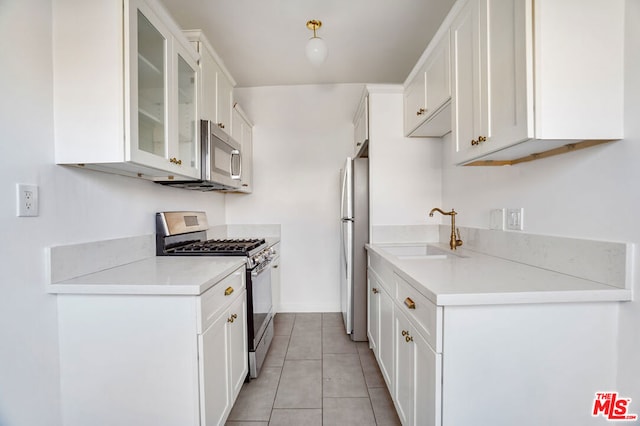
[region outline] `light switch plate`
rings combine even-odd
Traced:
[[[504,230],[504,221],[505,209],[491,209],[490,212],[490,229],[495,230]]]
[[[506,211],[506,230],[512,230],[523,231],[523,208],[507,208]]]

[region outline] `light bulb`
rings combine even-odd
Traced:
[[[325,61],[327,54],[327,49],[326,44],[323,39],[317,37],[313,37],[309,39],[306,45],[305,52],[306,50],[306,55],[309,60],[313,65],[317,66],[321,64]]]

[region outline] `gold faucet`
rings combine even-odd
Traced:
[[[433,213],[437,211],[443,215],[451,216],[451,229],[450,246],[451,250],[457,250],[455,249],[460,246],[464,243],[460,238],[460,234],[459,230],[460,229],[456,229],[455,223],[455,215],[458,213],[453,209],[449,212],[445,212],[439,208],[434,208],[429,212],[429,217],[433,217]],[[456,230],[457,230],[457,237],[456,236]]]

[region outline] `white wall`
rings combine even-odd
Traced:
[[[323,85],[249,88],[236,90],[235,97],[254,122],[254,192],[250,195],[227,195],[227,223],[282,223],[282,238],[281,301],[275,305],[278,311],[340,311],[339,276],[339,202],[340,192],[339,171],[346,157],[353,155],[353,118],[363,90],[363,85]],[[426,211],[440,201],[440,141],[403,138],[402,92],[400,87],[373,85],[370,96],[370,179],[372,188],[370,219],[372,225],[395,224],[426,224]]]
[[[640,26],[640,2],[633,0],[626,0],[625,29],[626,33],[625,60],[625,135],[627,136],[628,152],[620,147],[617,160],[623,162],[626,172],[615,184],[617,196],[613,201],[618,204],[613,207],[624,213],[623,223],[617,226],[617,232],[622,235],[621,239],[628,240],[640,245],[640,223],[638,223],[640,208],[640,198],[638,190],[638,182],[640,182],[640,169],[638,165],[640,157]],[[634,399],[632,412],[640,415],[640,304],[637,297],[640,292],[640,247],[636,247],[635,259],[634,302],[626,304],[622,307],[620,317],[618,387],[623,396],[627,396]],[[618,222],[614,215],[614,222]]]
[[[60,425],[56,297],[45,293],[46,274],[44,251],[48,246],[154,233],[154,215],[156,211],[176,209],[197,209],[207,211],[211,224],[224,223],[224,194],[195,193],[128,178],[53,165],[52,55],[51,48],[51,2],[47,0],[3,0],[0,5],[0,137],[3,150],[0,173],[0,233],[2,240],[0,247],[0,384],[0,426]],[[18,218],[15,214],[16,183],[30,183],[40,185],[40,216],[35,218]]]
[[[351,154],[353,135],[353,117],[364,85],[312,85],[308,86],[286,86],[237,89],[234,96],[253,122],[254,189],[251,195],[227,194],[226,220],[228,224],[275,223],[281,224],[281,302],[274,307],[279,311],[339,311],[339,203],[340,191],[339,172],[346,157]]]
[[[640,198],[637,187],[640,179],[640,32],[637,27],[640,20],[640,6],[637,1],[628,0],[626,13],[625,132],[625,140],[555,157],[509,167],[459,167],[445,166],[443,173],[443,201],[446,208],[455,207],[459,213],[456,218],[461,226],[488,228],[490,208],[524,207],[524,228],[529,233],[640,243]],[[619,389],[623,396],[633,398],[632,412],[640,413],[640,330],[640,301],[623,304],[620,317],[619,358]],[[444,165],[451,164],[449,148],[443,154]],[[633,290],[640,291],[640,284],[637,271]],[[640,266],[640,255],[636,253],[635,264]],[[451,141],[448,136],[444,142],[451,148]]]
[[[441,155],[443,143],[440,139],[412,138],[403,137],[403,98],[402,89],[393,91],[374,85],[371,90],[370,99],[370,211],[370,226],[389,225],[421,225],[434,224],[439,222],[428,218],[428,213],[432,207],[441,207]]]

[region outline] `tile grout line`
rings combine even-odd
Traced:
[[[365,385],[367,392],[368,397],[375,423],[378,425],[378,420],[377,418],[375,409],[374,409],[370,391],[370,389],[367,383],[364,368],[362,364],[362,357],[359,349],[356,345],[356,349],[358,354],[358,358],[360,362],[360,365],[364,380],[365,380]],[[368,350],[369,348],[367,344],[367,346]],[[367,343],[368,344],[368,340]]]
[[[291,331],[290,329],[287,341],[287,349],[284,353],[284,358],[282,361],[282,367],[280,370],[280,377],[278,377],[278,386],[276,389],[276,397],[278,396],[278,389],[280,389],[280,381],[284,372],[284,366],[287,361],[287,355],[289,352],[289,347],[291,344],[291,340],[293,337],[293,330],[296,325],[296,320],[299,315],[295,314],[293,316],[293,321],[291,324]],[[271,406],[271,414],[269,417],[269,423],[271,423],[271,419],[273,416],[273,410],[275,410],[276,399],[277,398],[273,398],[273,403]]]
[[[321,364],[320,368],[321,372],[321,421],[324,426],[324,313],[321,313],[321,328],[320,332],[321,336],[320,347],[320,352]]]
[[[295,324],[296,315],[294,315],[293,323],[291,327],[290,333],[288,335],[287,346],[284,357],[283,362],[278,379],[278,383],[276,387],[276,392],[273,400],[271,409],[269,419],[267,423],[269,425],[271,421],[275,407],[275,402],[277,398],[278,392],[280,386],[281,380],[283,373],[285,364],[287,361],[287,356]],[[275,314],[274,317],[275,320]]]
[[[337,325],[333,317],[326,317],[324,313],[320,313],[320,361],[321,399],[320,410],[321,424],[324,425],[326,419],[325,415],[324,376],[324,362],[325,358],[324,347],[324,338],[331,334],[328,328],[326,331],[324,327],[332,327]],[[282,366],[280,369],[274,398],[272,402],[267,424],[269,425],[276,419],[273,417],[275,410],[275,402],[283,384],[282,379],[285,366],[290,360],[287,358],[288,352],[291,348],[292,339],[296,323],[301,321],[302,317],[298,313],[294,313],[291,323],[290,331],[286,334],[279,334],[279,336],[286,336],[287,339]],[[366,396],[369,401],[369,407],[373,416],[373,425],[379,425],[380,420],[376,417],[381,414],[374,411],[371,389],[367,383],[364,365],[364,360],[369,354],[370,349],[366,342],[359,342],[349,341],[357,354],[361,373],[364,381],[364,385],[367,391]],[[316,409],[315,408],[300,408],[294,409],[303,411]],[[351,397],[334,397],[337,399],[346,399]]]

